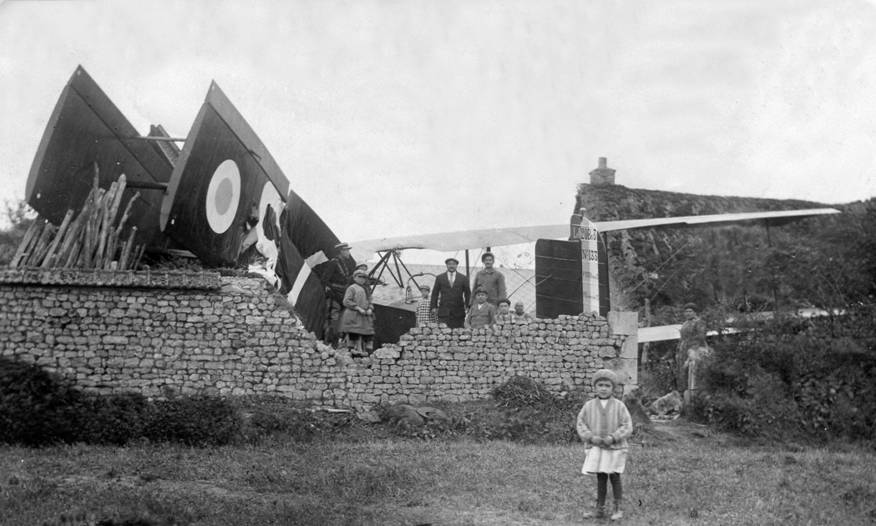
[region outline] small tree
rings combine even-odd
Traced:
[[[4,215],[5,221],[0,221],[0,242],[0,265],[4,266],[9,264],[27,230],[35,219],[35,214],[25,201],[21,200],[7,201],[4,204]]]

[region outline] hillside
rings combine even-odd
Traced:
[[[674,322],[677,307],[692,300],[703,309],[718,308],[722,310],[769,310],[807,305],[829,306],[849,301],[873,291],[876,220],[876,208],[872,200],[841,205],[829,205],[808,201],[701,195],[629,188],[619,185],[579,184],[575,209],[585,208],[587,216],[594,220],[606,220],[814,208],[832,206],[841,210],[841,215],[805,219],[767,228],[760,222],[718,227],[678,227],[606,233],[610,257],[613,308],[642,310],[648,302],[657,322]]]

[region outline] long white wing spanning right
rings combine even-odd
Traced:
[[[428,249],[446,252],[451,252],[460,250],[511,245],[537,241],[539,239],[569,239],[570,224],[559,224],[460,231],[373,239],[353,242],[354,250],[358,253],[371,253],[388,250],[419,249]],[[831,208],[765,212],[739,213],[607,221],[597,221],[592,223],[599,232],[606,232],[631,229],[673,226],[695,226],[703,224],[731,223],[754,220],[779,221],[818,215],[837,214],[838,210]]]
[[[447,252],[487,247],[511,245],[532,242],[542,238],[556,239],[569,237],[570,227],[567,223],[563,225],[546,225],[458,231],[375,239],[351,242],[356,250],[374,252],[388,250],[419,249],[428,249]]]
[[[820,208],[818,209],[810,209],[764,212],[715,214],[711,215],[685,216],[662,218],[654,218],[593,222],[600,232],[679,225],[694,226],[705,224],[712,224],[731,223],[754,220],[779,221],[811,216],[837,214],[841,212],[833,208]]]

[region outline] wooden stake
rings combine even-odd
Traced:
[[[124,211],[122,217],[119,222],[119,229],[127,222],[133,204],[135,200],[139,198],[140,194],[139,192],[136,192],[129,200],[127,203]]]
[[[123,172],[118,179],[118,186],[112,202],[109,209],[109,218],[108,229],[106,235],[107,239],[106,242],[107,244],[104,259],[104,268],[109,270],[116,255],[115,253],[118,240],[119,231],[115,224],[124,191],[127,185],[126,176]]]
[[[56,258],[56,251],[62,240],[71,222],[73,214],[73,210],[68,210],[65,215],[63,220],[57,232],[41,265],[42,268],[48,268],[52,266]]]
[[[128,269],[128,262],[133,245],[134,240],[137,230],[137,226],[132,226],[128,238],[124,244],[122,254],[119,260],[119,268],[123,270]]]
[[[39,266],[45,253],[48,248],[49,240],[54,230],[54,226],[45,221],[45,225],[27,260],[26,266],[30,266],[34,267]]]
[[[104,197],[100,211],[99,224],[97,238],[97,245],[94,260],[94,268],[103,268],[104,251],[106,247],[106,238],[108,231],[112,228],[109,216],[110,212],[110,208],[115,200],[115,193],[118,188],[118,182],[113,182]]]
[[[67,258],[75,242],[77,241],[81,231],[83,222],[81,212],[68,228],[65,238],[62,243],[59,251],[55,259],[60,267],[66,265]]]
[[[115,229],[111,229],[109,233],[104,264],[103,268],[109,270],[117,263],[116,258],[117,241],[118,237]]]
[[[92,191],[92,201],[89,213],[86,217],[85,232],[85,237],[83,241],[78,267],[83,268],[92,268],[92,260],[96,245],[95,240],[96,234],[95,218],[99,217],[99,213],[102,197],[105,191],[99,187],[99,167],[96,161],[93,165],[94,173]]]
[[[9,264],[10,268],[14,268],[18,266],[19,260],[24,258],[27,251],[30,247],[35,239],[39,236],[39,232],[42,228],[42,224],[39,219],[35,219],[28,228]]]
[[[110,213],[109,217],[111,226],[114,225],[122,199],[125,190],[127,186],[126,174],[122,173],[117,181],[118,185],[117,190],[110,208]]]
[[[130,268],[134,270],[137,269],[145,251],[145,244],[140,244],[137,250],[137,254]]]
[[[119,257],[117,263],[117,270],[124,270],[123,259],[125,254],[128,250],[128,244],[127,239],[121,243]]]
[[[129,199],[121,218],[120,218],[117,226],[112,235],[113,252],[116,251],[115,246],[119,245],[119,241],[122,237],[122,232],[127,222],[133,204],[140,195],[138,191]],[[120,254],[118,267],[120,270],[125,268],[121,264],[121,254],[124,253],[125,248],[125,244],[123,241],[118,250]],[[116,256],[113,253],[113,258]]]
[[[81,244],[80,239],[76,239],[73,243],[71,250],[64,264],[64,268],[73,268],[78,260]]]
[[[95,198],[88,217],[86,217],[86,235],[82,247],[82,251],[80,259],[81,268],[93,268],[94,254],[96,249],[101,210],[105,190],[97,188]]]

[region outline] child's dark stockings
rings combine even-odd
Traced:
[[[614,502],[619,504],[622,500],[622,485],[620,475],[619,473],[613,473],[609,474],[605,473],[597,473],[597,507],[604,507],[607,493],[607,483],[610,478],[611,482]]]

